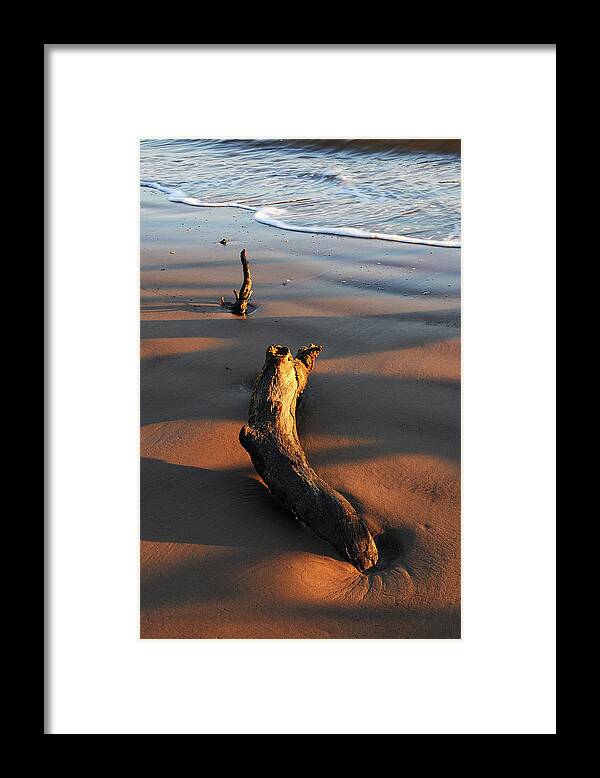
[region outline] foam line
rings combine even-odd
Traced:
[[[388,233],[370,232],[358,228],[346,227],[325,227],[316,225],[308,226],[291,224],[276,218],[286,213],[285,209],[266,207],[256,210],[255,206],[244,205],[236,201],[214,202],[201,201],[197,198],[188,196],[185,192],[150,181],[140,181],[140,186],[153,189],[164,193],[169,201],[185,204],[191,206],[212,208],[227,207],[240,209],[253,212],[255,220],[263,224],[287,231],[367,239],[382,240],[394,242],[441,247],[461,248],[461,241],[416,238]]]

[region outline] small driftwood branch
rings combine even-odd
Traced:
[[[272,345],[267,349],[265,363],[256,381],[249,404],[248,425],[240,429],[240,443],[249,454],[256,470],[273,495],[282,506],[322,538],[329,542],[359,570],[365,571],[377,564],[378,552],[372,536],[361,518],[349,502],[317,475],[310,465],[299,441],[296,423],[296,407],[298,399],[304,390],[321,346],[311,344],[300,349],[294,358],[286,346]]]
[[[245,316],[247,312],[248,304],[252,291],[252,281],[248,263],[246,256],[246,251],[244,248],[241,252],[240,257],[243,269],[243,281],[239,294],[234,288],[233,293],[235,297],[235,302],[231,303],[225,301],[224,297],[221,297],[221,305],[225,307],[233,313],[238,315]]]

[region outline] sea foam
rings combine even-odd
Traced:
[[[251,206],[235,201],[212,202],[206,201],[190,196],[181,190],[166,186],[154,181],[140,180],[140,186],[162,192],[169,201],[196,207],[217,208],[235,208],[253,212],[253,218],[262,224],[287,231],[366,239],[382,240],[402,243],[454,248],[461,248],[461,242],[454,240],[439,240],[413,237],[387,233],[367,231],[359,228],[347,227],[330,227],[319,225],[296,225],[278,218],[287,214],[288,210],[269,206],[261,207]]]

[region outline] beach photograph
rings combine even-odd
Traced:
[[[222,139],[144,138],[140,140],[140,637],[145,638],[372,638],[458,639],[461,635],[461,359],[461,139]]]

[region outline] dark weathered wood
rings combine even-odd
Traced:
[[[359,570],[366,571],[378,562],[378,551],[369,530],[348,500],[326,483],[311,467],[299,441],[296,423],[296,407],[298,398],[304,390],[321,346],[311,344],[300,349],[294,358],[286,346],[272,345],[267,349],[265,363],[257,379],[250,399],[248,422],[240,431],[240,443],[249,454],[256,470],[273,495],[281,505],[321,537],[329,542]]]
[[[221,297],[221,304],[233,313],[238,315],[245,316],[247,312],[248,304],[252,291],[252,281],[245,249],[243,249],[240,254],[243,270],[243,281],[239,294],[234,288],[233,293],[235,297],[235,302],[231,303],[225,301],[224,297]]]

